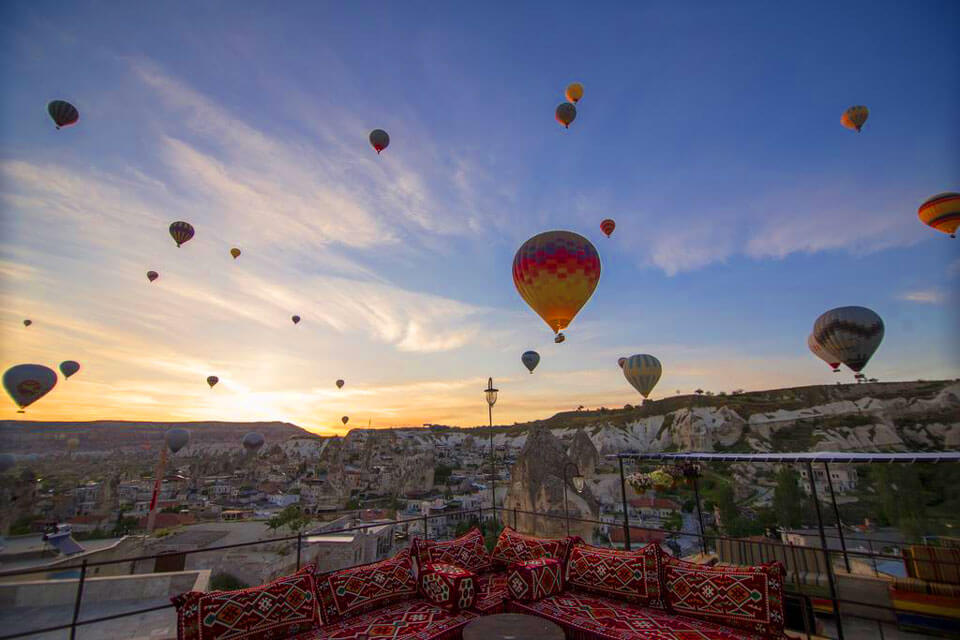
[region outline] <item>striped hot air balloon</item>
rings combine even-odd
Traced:
[[[601,223],[600,227],[603,233],[608,237],[610,237],[614,230],[616,225],[614,220],[610,219],[604,219]]]
[[[956,237],[955,233],[960,223],[960,193],[950,192],[945,192],[936,195],[925,201],[918,209],[918,215],[921,221],[932,228],[947,234],[952,238]]]
[[[662,365],[656,357],[648,354],[638,354],[628,357],[623,366],[623,372],[626,380],[646,399],[658,382],[662,374]]]
[[[183,244],[193,238],[195,231],[192,225],[183,221],[176,221],[171,224],[169,228],[169,233],[176,243],[178,248]]]
[[[830,352],[817,342],[812,332],[808,337],[807,341],[808,347],[812,353],[825,362],[832,368],[833,372],[839,372],[839,369],[841,362],[840,358]]]
[[[518,249],[513,262],[513,279],[518,292],[531,308],[557,333],[566,328],[592,295],[600,278],[601,264],[597,250],[588,239],[573,232],[559,230],[541,233],[529,239]]]
[[[814,324],[813,335],[814,339],[853,371],[859,373],[866,365],[882,341],[884,334],[884,323],[878,314],[868,308],[857,306],[847,306],[830,310],[821,315]]]
[[[48,112],[50,116],[54,121],[58,130],[62,127],[75,124],[79,119],[79,112],[73,105],[68,102],[61,100],[53,100],[48,105]]]

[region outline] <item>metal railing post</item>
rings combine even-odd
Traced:
[[[428,521],[427,514],[428,513],[424,512],[423,517],[423,535],[424,539],[428,538]]]
[[[706,556],[707,550],[704,521],[703,518],[699,488],[699,478],[695,475],[693,478],[693,483],[695,495],[696,508],[698,517],[701,545],[702,553]]]
[[[78,620],[81,607],[83,591],[85,581],[87,566],[87,560],[85,557],[82,561],[78,583],[73,615],[70,630],[70,640],[75,640],[76,626]]]
[[[624,461],[623,457],[619,457],[619,468],[621,489],[623,516],[623,524],[625,540],[625,550],[630,551],[631,549],[630,530],[628,518],[628,510],[625,484]]]
[[[513,529],[516,530],[517,528],[517,507],[513,507]]]
[[[829,470],[828,463],[824,462],[824,470],[827,478],[828,486],[835,516],[837,529],[840,541],[842,552],[847,573],[851,573],[851,567],[847,552],[844,535],[841,522],[840,514]]]
[[[302,532],[298,532],[297,539],[297,555],[296,568],[298,572],[301,567],[301,560],[302,538]]]
[[[808,461],[806,464],[810,482],[811,496],[813,500],[817,517],[821,546],[826,561],[831,601],[834,611],[834,617],[837,627],[838,640],[844,640],[842,618],[839,606],[834,574],[829,550],[823,523],[822,515],[816,488],[815,478],[813,470],[812,463]]]

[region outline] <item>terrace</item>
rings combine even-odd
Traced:
[[[830,478],[829,465],[954,464],[960,461],[960,452],[882,454],[715,454],[701,453],[671,454],[625,453],[608,457],[620,466],[623,511],[618,522],[510,509],[466,509],[458,512],[464,521],[475,520],[489,531],[533,521],[533,529],[520,532],[537,536],[537,522],[560,518],[595,532],[590,542],[629,550],[638,546],[637,539],[690,538],[685,559],[698,563],[741,566],[777,561],[785,567],[785,611],[787,634],[793,637],[855,638],[873,636],[883,639],[928,637],[931,633],[956,636],[960,631],[960,551],[937,545],[960,545],[956,540],[927,541],[923,546],[909,544],[915,541],[858,533],[842,523]],[[286,545],[294,554],[273,572],[275,578],[296,571],[320,553],[310,533],[177,552],[65,563],[0,573],[0,638],[176,638],[175,613],[169,597],[188,590],[206,591],[209,587],[210,571],[184,569],[185,559],[194,553],[225,553],[236,549]],[[629,472],[644,464],[697,463],[707,466],[731,463],[799,465],[811,476],[823,468],[828,496],[820,496],[820,483],[814,483],[809,494],[816,520],[811,528],[786,532],[777,537],[731,537],[710,532],[706,526],[698,475],[691,478],[698,532],[669,532],[631,521],[627,487]],[[424,513],[416,517],[324,529],[319,538],[328,542],[338,536],[344,539],[390,525],[409,531],[432,531],[431,519],[449,518],[450,513]],[[346,559],[341,568],[361,563]],[[920,558],[919,550],[935,550]]]

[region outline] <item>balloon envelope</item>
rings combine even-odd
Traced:
[[[584,90],[582,84],[577,82],[575,82],[568,85],[565,91],[565,97],[569,102],[576,103],[582,98]]]
[[[621,358],[618,358],[618,364],[621,369],[623,368],[627,358],[623,357],[619,357]]]
[[[866,106],[860,105],[855,105],[846,109],[842,116],[841,122],[844,127],[859,132],[869,116],[869,110]]]
[[[147,272],[147,277],[150,282],[152,282],[156,280],[159,276],[159,274],[155,271],[151,271],[153,270]]]
[[[189,443],[189,433],[187,430],[180,428],[169,429],[165,434],[164,438],[167,448],[174,454],[175,454]]]
[[[206,380],[208,384],[211,388],[218,383],[219,379],[217,376],[208,376]]]
[[[601,263],[596,248],[584,237],[569,231],[548,231],[530,238],[518,250],[513,261],[513,279],[518,292],[527,303],[556,333],[567,327],[595,290],[601,273]]]
[[[335,384],[338,388],[342,388],[343,387],[345,383],[344,380],[340,379],[338,379]]]
[[[28,319],[26,319],[23,321],[23,325],[27,327],[31,326],[32,324],[32,320]]]
[[[235,259],[239,257],[241,254],[241,250],[238,248],[231,248],[230,252],[231,256]]]
[[[610,237],[615,228],[615,221],[611,219],[606,219],[601,222],[601,229],[606,236]]]
[[[569,102],[562,103],[556,108],[555,117],[558,122],[568,128],[571,123],[575,120],[577,113],[575,106]]]
[[[349,421],[349,417],[347,416],[343,416],[341,419],[342,423],[345,425]]]
[[[830,352],[817,342],[812,333],[808,337],[807,341],[808,347],[812,353],[825,362],[832,368],[834,372],[838,371],[841,363],[840,358]]]
[[[528,350],[521,355],[521,360],[524,365],[529,371],[532,374],[534,370],[537,366],[540,360],[540,356],[536,351]]]
[[[53,370],[45,366],[36,364],[20,364],[9,368],[4,374],[3,383],[6,390],[15,403],[22,409],[27,407],[41,398],[52,390],[57,382],[57,375]]]
[[[298,324],[299,323],[301,319],[299,315],[293,315],[291,318],[291,319],[294,324]]]
[[[661,377],[662,371],[662,365],[656,357],[648,354],[637,354],[628,358],[623,366],[624,375],[627,380],[643,397],[647,398]]]
[[[925,201],[918,209],[918,215],[921,221],[932,228],[955,237],[955,233],[960,223],[960,193],[950,192],[945,192],[936,195]]]
[[[249,432],[242,438],[242,446],[248,451],[254,452],[260,449],[264,443],[264,439],[263,435],[257,432]]]
[[[79,112],[73,105],[68,102],[61,100],[53,100],[48,105],[48,113],[54,121],[58,130],[63,126],[68,126],[76,123],[79,118]]]
[[[59,367],[60,371],[64,376],[66,378],[68,378],[79,371],[81,365],[77,362],[68,360],[60,363]]]
[[[171,224],[169,228],[169,232],[179,248],[184,243],[190,240],[194,235],[195,231],[192,225],[183,221],[176,221]]]
[[[373,129],[369,135],[369,142],[378,154],[388,146],[390,142],[390,137],[383,129]]]
[[[858,373],[864,368],[882,341],[884,334],[884,323],[877,313],[867,308],[858,306],[849,306],[832,309],[821,315],[814,324],[813,335],[815,341],[837,357],[852,370]]]

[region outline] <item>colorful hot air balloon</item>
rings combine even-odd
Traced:
[[[249,432],[242,438],[242,445],[248,452],[253,453],[259,450],[263,446],[265,441],[263,435],[257,432]]]
[[[337,379],[335,383],[338,388],[338,389],[343,387],[345,383],[343,379]]]
[[[540,355],[536,351],[528,350],[522,354],[521,359],[522,363],[529,371],[532,375],[534,370],[537,366],[540,360]]]
[[[812,333],[808,337],[807,341],[808,347],[812,353],[825,362],[832,368],[833,372],[839,372],[839,367],[841,363],[840,358],[830,352],[817,342]]]
[[[627,359],[628,358],[623,357],[619,357],[617,362],[620,368],[623,369],[625,363]]]
[[[292,321],[295,325],[299,323],[301,319],[299,315],[293,315],[291,318]]]
[[[48,112],[50,116],[54,121],[58,130],[62,127],[75,124],[79,118],[79,112],[73,105],[68,102],[61,100],[53,100],[48,105]]]
[[[575,82],[568,85],[565,91],[565,96],[568,101],[572,103],[577,103],[582,98],[584,90],[582,84]]]
[[[349,417],[347,416],[343,416],[341,419],[342,422],[345,426],[349,420]]]
[[[647,398],[659,380],[662,374],[662,367],[660,361],[654,356],[647,354],[639,354],[628,357],[623,366],[623,372],[626,379],[643,397]]]
[[[159,275],[156,271],[150,270],[146,274],[149,281],[152,282],[156,280],[159,276]]]
[[[610,237],[616,226],[615,221],[611,219],[604,219],[601,223],[600,227],[603,233],[608,237]]]
[[[869,115],[869,109],[865,106],[857,105],[847,108],[842,116],[841,121],[842,125],[846,128],[860,132]]]
[[[217,376],[208,376],[206,380],[211,389],[212,388],[218,383],[219,379]]]
[[[564,102],[557,106],[555,113],[556,120],[566,128],[575,120],[577,113],[576,108],[571,102]]]
[[[518,250],[513,261],[513,279],[518,292],[531,308],[557,333],[566,328],[591,296],[597,285],[601,271],[601,262],[595,247],[584,237],[569,231],[548,231],[529,238]]]
[[[193,238],[195,231],[192,225],[183,221],[172,222],[169,228],[169,233],[176,243],[178,248],[183,244]]]
[[[925,201],[918,209],[918,215],[921,221],[934,229],[950,235],[951,238],[956,238],[955,234],[960,222],[960,193],[950,192],[945,192],[934,196]]]
[[[381,151],[388,147],[390,140],[389,134],[381,129],[375,129],[369,133],[369,142],[379,155]]]
[[[28,327],[32,325],[32,320],[28,319],[24,319],[26,320],[23,320],[23,325],[26,327]]]
[[[20,364],[7,369],[3,377],[3,385],[10,396],[20,408],[20,412],[50,392],[55,386],[57,382],[57,375],[53,370],[45,366],[36,364]]]
[[[78,372],[80,368],[79,362],[67,360],[60,363],[59,368],[65,379],[70,377],[74,374]]]
[[[884,334],[884,322],[874,311],[857,305],[832,309],[821,315],[814,324],[813,335],[815,341],[838,358],[853,371],[859,373],[866,365],[882,341]]]
[[[230,253],[233,258],[233,259],[237,259],[241,254],[241,250],[235,247],[230,249]]]
[[[187,430],[179,428],[174,428],[166,431],[164,438],[166,444],[171,453],[175,454],[189,443],[189,433]]]

